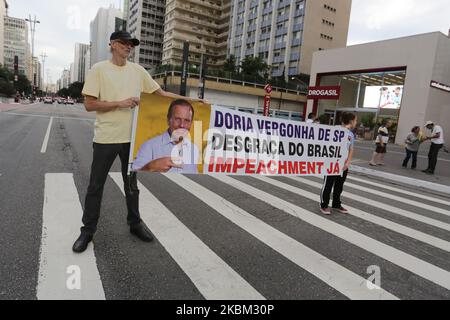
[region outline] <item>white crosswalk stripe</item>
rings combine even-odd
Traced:
[[[450,272],[401,251],[341,225],[304,209],[256,188],[232,178],[226,176],[214,177],[214,178],[256,198],[266,203],[306,222],[363,249],[393,263],[434,283],[450,291]]]
[[[441,239],[399,224],[386,219],[381,218],[377,216],[350,206],[346,205],[346,207],[349,211],[350,214],[359,218],[384,227],[396,232],[444,250],[450,253],[450,242]],[[296,193],[304,197],[314,201],[318,201],[318,197],[317,195],[276,180],[263,177],[255,177],[258,179],[267,183],[288,191]]]
[[[450,232],[450,224],[418,214],[409,211],[381,202],[373,200],[367,197],[363,197],[346,191],[342,192],[342,196],[371,206],[385,210],[389,212],[415,220]],[[311,186],[315,188],[322,188],[322,184],[308,180],[308,179],[297,177],[288,177],[288,178],[302,183],[306,185]]]
[[[352,299],[396,299],[396,297],[381,289],[375,290],[370,290],[367,285],[366,280],[296,241],[265,223],[219,196],[185,177],[178,175],[167,175],[168,178],[195,196],[234,223],[290,260],[328,284],[348,297]]]
[[[384,184],[378,183],[373,182],[366,179],[357,178],[349,175],[346,179],[358,182],[388,190],[395,191],[395,192],[411,196],[415,198],[418,198],[449,206],[450,206],[450,201],[443,200],[435,197],[432,197],[421,194],[418,192],[413,192],[401,189],[401,188],[396,187],[392,187]]]
[[[164,247],[189,277],[206,299],[219,300],[262,300],[265,298],[260,294],[210,249],[172,214],[154,195],[141,184],[139,184],[140,194],[140,205],[141,217]],[[122,175],[118,173],[111,173],[110,175],[117,185],[123,189]]]
[[[450,210],[436,207],[416,201],[415,200],[402,198],[395,195],[364,187],[360,185],[356,185],[351,183],[346,183],[346,187],[355,188],[360,191],[367,192],[373,195],[376,195],[396,201],[410,205],[427,210],[434,212],[439,213],[443,215],[450,216]]]
[[[75,185],[73,174],[45,174],[42,235],[37,290],[37,299],[65,299],[69,300],[86,299],[105,300],[105,293],[99,270],[106,270],[98,267],[92,242],[83,254],[73,254],[70,247],[79,234],[82,211],[78,191]],[[258,218],[227,199],[204,186],[204,182],[181,175],[166,174],[159,178],[181,188],[190,197],[206,205],[229,221],[237,228],[249,235],[251,239],[268,247],[304,272],[309,273],[319,281],[350,299],[389,300],[398,300],[397,292],[392,292],[392,286],[386,287],[384,282],[375,290],[368,284],[368,280],[354,271],[352,267],[344,266],[330,258],[328,254],[307,245]],[[263,300],[267,298],[257,290],[255,284],[236,268],[229,265],[224,257],[178,219],[176,213],[171,211],[150,190],[158,185],[147,186],[139,181],[141,216],[165,251],[198,290],[203,297],[209,300]],[[420,258],[389,245],[364,234],[356,224],[352,229],[331,220],[262,190],[261,186],[265,185],[318,202],[321,184],[305,178],[289,177],[289,184],[274,178],[256,176],[247,181],[226,176],[210,176],[208,181],[221,181],[219,191],[224,186],[232,187],[235,191],[251,196],[246,202],[264,203],[312,226],[324,234],[330,234],[347,243],[363,250],[370,256],[378,257],[387,262],[445,289],[450,290],[450,272],[444,269],[445,263],[433,262],[430,255]],[[394,231],[391,236],[407,237],[440,250],[450,253],[450,242],[429,233],[384,218],[361,209],[357,206],[346,206],[350,211],[349,219],[356,217],[376,226]],[[450,231],[450,224],[402,209],[345,191],[343,196],[361,203],[403,216],[427,225]],[[352,177],[354,187],[371,195],[386,196],[384,192],[362,188],[356,183],[363,183],[388,190],[395,189],[391,186]],[[121,173],[110,173],[111,178],[123,194],[123,182]],[[302,189],[298,182],[317,189],[317,194]],[[427,201],[444,204],[445,200],[427,196]],[[401,190],[401,194],[413,196],[409,191]],[[81,272],[77,289],[77,270]],[[257,187],[250,185],[251,179]],[[422,209],[414,203],[412,207]]]
[[[82,255],[74,254],[71,250],[72,243],[79,235],[79,227],[82,214],[82,210],[77,191],[72,174],[45,174],[45,194],[43,212],[43,220],[41,246],[38,283],[37,288],[37,298],[41,300],[104,300],[105,296],[97,267],[92,243]]]

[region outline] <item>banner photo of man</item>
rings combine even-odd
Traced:
[[[161,172],[194,174],[203,172],[202,163],[203,137],[208,129],[211,109],[209,105],[198,103],[192,104],[186,100],[175,100],[157,95],[142,93],[137,121],[133,128],[135,132],[134,147],[131,151],[132,155],[131,171]],[[157,170],[162,167],[158,162],[164,162],[163,167],[170,168],[167,170]]]
[[[222,107],[206,105],[200,103],[193,105],[184,100],[174,100],[147,94],[142,94],[136,125],[134,126],[135,136],[131,167],[133,171],[161,172],[191,174],[261,175],[306,176],[342,175],[345,162],[348,156],[347,142],[349,138],[347,130],[340,126],[334,127],[260,116],[241,112]],[[169,165],[166,170],[155,170],[159,161]]]

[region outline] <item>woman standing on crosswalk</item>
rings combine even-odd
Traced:
[[[355,137],[352,130],[354,130],[356,126],[357,122],[357,118],[355,114],[351,113],[344,113],[342,116],[342,126],[348,129],[348,140],[347,144],[348,152],[348,157],[345,162],[343,176],[325,176],[324,180],[321,194],[321,198],[320,209],[322,213],[326,215],[330,215],[331,211],[329,207],[329,204],[331,192],[333,189],[333,197],[332,208],[337,211],[341,213],[347,214],[348,210],[343,207],[341,201],[341,196],[348,172],[349,167],[353,156],[353,151],[354,141]]]

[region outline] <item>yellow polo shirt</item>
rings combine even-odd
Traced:
[[[94,65],[87,75],[82,93],[85,96],[91,96],[106,102],[115,102],[124,100],[133,97],[139,97],[141,92],[152,93],[158,90],[161,87],[152,78],[146,70],[138,64],[127,61],[126,66],[119,66],[115,65],[110,61],[104,61]],[[127,143],[131,141],[132,122],[133,114],[132,109],[124,109],[120,108],[112,111],[102,112],[97,111],[95,125],[94,142],[102,144]]]

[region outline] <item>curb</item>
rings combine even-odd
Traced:
[[[439,184],[418,179],[411,178],[389,173],[379,171],[362,167],[351,165],[350,170],[354,172],[373,176],[389,180],[396,183],[400,183],[416,187],[424,188],[432,191],[450,195],[450,186]]]

